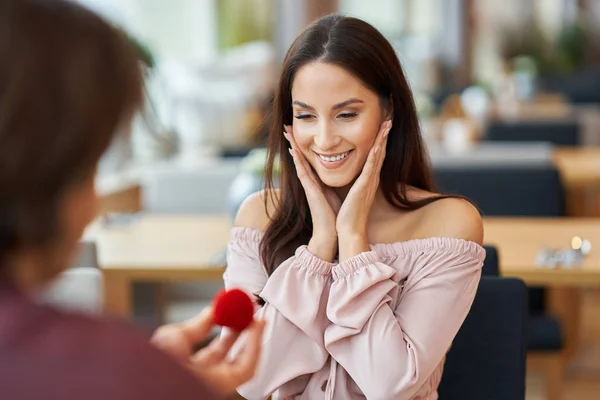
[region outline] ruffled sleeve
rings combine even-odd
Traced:
[[[309,252],[305,246],[298,248],[294,256],[282,263],[269,278],[260,259],[259,248],[262,233],[248,228],[234,228],[228,248],[227,267],[224,278],[226,288],[237,287],[252,295],[259,295],[266,302],[263,307],[256,306],[256,317],[266,320],[263,349],[257,373],[253,380],[239,388],[239,393],[247,399],[265,399],[276,390],[287,386],[302,390],[302,385],[297,382],[308,382],[304,377],[320,370],[329,357],[324,345],[324,332],[328,322],[326,315],[326,305],[330,290],[332,264],[318,258]]]
[[[363,253],[345,261],[333,269],[333,280],[327,307],[327,314],[332,323],[325,331],[325,346],[329,353],[349,374],[368,399],[411,399],[426,382],[443,359],[471,306],[478,284],[485,252],[483,248],[477,244],[459,239],[445,238],[435,238],[395,244],[398,257],[411,259],[404,264],[411,268],[401,288],[393,277],[398,271],[382,262],[379,255],[373,251]],[[397,298],[396,306],[392,306],[392,298]]]

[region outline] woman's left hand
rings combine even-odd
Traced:
[[[339,254],[340,262],[369,250],[369,246],[367,238],[367,224],[372,205],[379,187],[381,167],[385,158],[387,138],[392,125],[392,121],[385,121],[382,125],[362,171],[350,190],[339,211],[336,221],[336,229],[338,236]]]

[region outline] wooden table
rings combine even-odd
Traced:
[[[600,188],[600,147],[576,147],[572,148],[560,147],[553,151],[554,163],[561,173],[567,189],[588,188]]]
[[[142,216],[132,217],[130,223],[124,222],[106,226],[99,220],[86,231],[85,239],[97,241],[98,261],[104,276],[104,288],[105,310],[108,314],[121,317],[130,317],[132,313],[132,283],[138,281],[172,282],[193,281],[221,281],[225,263],[215,263],[215,256],[225,250],[230,235],[231,223],[227,217],[201,216]]]
[[[139,169],[125,168],[125,170],[110,174],[100,174],[96,179],[95,185],[97,193],[99,197],[99,214],[101,215],[114,212],[127,213],[137,212],[141,210],[142,204],[141,205],[142,190]]]
[[[131,316],[131,284],[135,281],[213,281],[221,279],[224,268],[223,262],[215,264],[215,256],[224,250],[228,242],[231,225],[230,219],[222,216],[167,216],[143,215],[128,224],[106,227],[98,223],[91,227],[86,234],[87,238],[97,241],[99,263],[104,272],[106,311],[111,314],[126,317]],[[498,246],[503,276],[519,277],[528,283],[553,287],[581,287],[600,286],[600,249],[593,248],[600,245],[600,219],[569,218],[555,219],[513,218],[485,218],[485,243]],[[581,268],[567,269],[544,269],[535,267],[536,254],[542,247],[551,246],[562,248],[569,246],[573,236],[580,236],[592,242],[592,251]]]
[[[484,243],[497,246],[499,254],[502,275],[518,277],[532,285],[559,286],[600,287],[600,249],[593,246],[600,246],[600,219],[592,218],[521,218],[487,217],[485,221]],[[576,236],[590,240],[592,244],[592,250],[581,267],[549,269],[535,267],[536,255],[542,247],[557,248],[562,249],[570,246],[572,238]]]
[[[574,148],[556,148],[553,153],[553,162],[560,172],[564,185],[566,193],[566,204],[567,214],[572,217],[600,217],[600,147],[578,147]]]
[[[547,310],[561,320],[563,331],[563,354],[566,361],[580,350],[580,334],[582,302],[582,287],[600,287],[600,248],[600,218],[501,218],[485,218],[485,242],[498,248],[502,276],[519,277],[529,284],[547,287]],[[569,247],[572,239],[575,235],[591,241],[593,248],[580,267],[549,269],[535,267],[535,259],[538,252],[542,247],[562,249]]]
[[[225,266],[222,258],[215,263],[215,256],[223,252],[229,239],[231,222],[227,216],[181,216],[141,215],[130,222],[111,226],[94,223],[85,234],[87,238],[97,242],[99,266],[103,269],[105,312],[116,317],[128,318],[132,317],[132,285],[137,281],[171,282],[176,281],[221,281]],[[600,245],[600,219],[588,218],[486,218],[484,222],[485,228],[485,243],[498,247],[502,275],[521,278],[529,284],[549,287],[549,310],[563,321],[566,355],[572,355],[578,352],[581,303],[581,287],[600,287],[600,249],[593,248]],[[570,269],[547,269],[535,267],[536,253],[543,247],[565,248],[569,246],[574,235],[592,241],[592,250],[581,267]]]

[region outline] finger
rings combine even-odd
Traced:
[[[380,150],[379,137],[375,144],[371,149],[369,153],[361,174],[361,178],[362,177],[369,180],[375,168],[379,151]]]
[[[317,181],[312,169],[312,168],[300,150],[298,145],[295,139],[292,126],[285,126],[287,132],[284,132],[285,137],[287,138],[291,145],[292,149],[298,154],[297,161],[302,164],[301,166],[304,170],[307,175],[316,185]]]
[[[315,184],[309,175],[307,169],[301,159],[300,160],[301,156],[298,151],[294,149],[290,149],[290,153],[292,156],[296,169],[297,175],[302,185],[306,191],[313,190]]]
[[[297,149],[298,148],[297,144],[293,135],[293,127],[290,125],[286,126],[284,126],[284,136],[288,141],[293,149]]]
[[[223,361],[230,351],[235,342],[237,341],[241,333],[233,330],[225,330],[221,336],[212,340],[210,344],[193,355],[191,362],[195,364],[200,364],[206,366],[215,364]]]
[[[369,183],[378,184],[377,180],[385,155],[385,146],[387,143],[387,135],[391,126],[391,121],[387,121],[382,124],[380,130],[369,153],[362,171],[357,181],[358,185],[365,185]]]
[[[389,134],[392,128],[392,121],[390,120],[391,121],[387,121],[387,126],[383,133],[383,137],[382,140],[385,144],[387,142]]]
[[[284,133],[283,131],[284,136],[288,141],[290,144],[291,149],[289,151],[292,156],[297,169],[300,167],[304,167],[304,163],[301,163],[302,165],[298,166],[297,163],[298,164],[302,161],[300,157],[294,157],[294,151],[300,155],[300,153],[297,144],[293,135],[293,127],[291,126],[284,126]]]
[[[384,121],[381,125],[376,137],[375,138],[373,145],[369,154],[369,156],[374,155],[373,161],[377,161],[379,158],[380,150],[387,139],[388,132],[391,126],[391,121]]]
[[[373,147],[373,151],[375,154],[374,162],[372,170],[369,172],[374,173],[380,170],[382,165],[385,158],[387,145],[388,135],[391,129],[392,124],[393,123],[389,120],[382,123],[381,128],[376,139]]]
[[[180,327],[173,324],[174,325],[166,325],[158,328],[149,341],[159,349],[165,353],[181,361],[185,361],[189,358],[191,351],[191,347],[186,338],[183,334]]]
[[[200,314],[188,320],[178,324],[186,338],[190,344],[190,349],[193,344],[203,341],[211,333],[214,326],[213,313],[212,307],[206,307]]]
[[[299,151],[297,151],[299,155],[299,159],[303,166],[303,168],[306,173],[308,177],[313,183],[315,188],[320,188],[321,186],[321,182],[316,176],[314,172],[312,167],[304,155]]]
[[[286,140],[292,145],[292,138],[290,137],[293,127],[290,125],[284,125],[284,129],[283,134]]]
[[[392,122],[388,120],[383,123],[382,124],[379,132],[375,142],[376,145],[382,146],[387,140],[388,135],[391,129],[392,123]]]
[[[381,140],[380,147],[377,165],[377,170],[380,170],[385,159],[387,149],[387,145],[390,131],[392,126],[392,122],[391,121],[387,121],[387,125],[385,130],[383,132]]]
[[[296,169],[297,175],[304,189],[308,194],[314,191],[319,190],[319,185],[312,171],[312,168],[304,158],[304,156],[295,148],[290,150]]]
[[[382,125],[382,131],[385,133],[386,130],[388,133],[392,126],[392,120],[386,120]]]
[[[265,327],[265,321],[255,321],[246,331],[247,333],[243,349],[238,354],[231,364],[231,374],[242,383],[252,378],[256,371],[261,353],[263,332]]]

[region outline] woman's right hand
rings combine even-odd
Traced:
[[[305,191],[312,218],[313,228],[313,234],[308,246],[308,250],[316,256],[328,262],[332,262],[337,252],[336,216],[341,206],[341,201],[337,195],[333,190],[326,188],[314,172],[310,164],[299,148],[295,140],[292,126],[285,126],[284,135],[291,145],[290,153],[292,156],[298,177]]]

